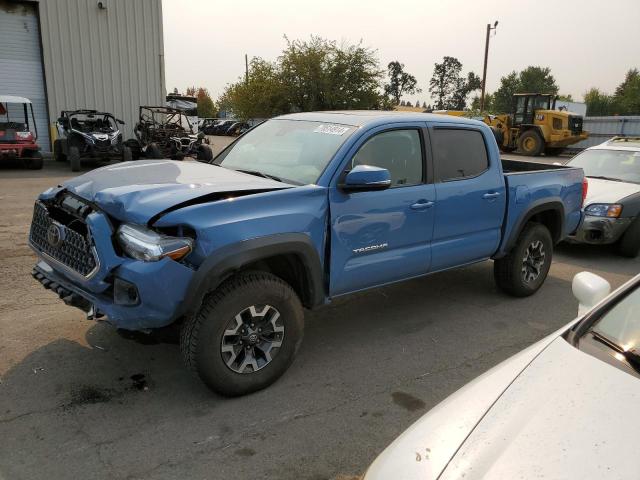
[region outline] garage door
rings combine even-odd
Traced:
[[[38,134],[38,142],[44,151],[50,151],[48,123],[39,30],[35,4],[0,0],[0,95],[12,95],[26,97],[32,101]]]

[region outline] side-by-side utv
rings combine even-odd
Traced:
[[[132,157],[130,148],[123,143],[123,135],[118,126],[125,124],[110,113],[93,110],[76,110],[74,111],[62,111],[56,123],[58,137],[54,142],[54,156],[57,161],[68,161],[73,172],[79,171],[83,160],[108,161],[112,160],[123,161],[130,161]]]
[[[195,127],[191,125],[186,115],[180,110],[168,107],[141,106],[139,112],[139,121],[134,130],[136,139],[128,140],[127,144],[132,150],[134,158],[143,158],[155,159],[168,158],[176,160],[181,160],[188,156],[201,161],[209,161],[213,159],[213,154],[203,133],[196,134]]]

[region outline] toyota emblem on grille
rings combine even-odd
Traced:
[[[46,238],[48,243],[53,247],[58,248],[62,243],[64,239],[64,230],[62,226],[55,224],[51,224],[47,230]]]

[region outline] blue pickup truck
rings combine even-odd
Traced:
[[[493,131],[481,122],[437,115],[366,111],[291,114],[269,120],[240,137],[210,163],[180,162],[167,160],[128,162],[97,169],[41,193],[35,205],[29,241],[39,258],[32,275],[67,302],[122,329],[148,331],[178,325],[184,362],[212,389],[225,395],[240,395],[266,387],[284,373],[293,360],[303,335],[303,308],[315,308],[346,294],[493,258],[496,283],[503,291],[516,296],[532,295],[546,279],[555,244],[578,228],[586,186],[582,169],[515,161],[501,161]]]

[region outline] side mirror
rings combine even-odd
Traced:
[[[116,122],[121,125],[125,125],[125,122],[119,119],[116,119]]]
[[[390,174],[388,170],[383,168],[366,165],[358,165],[348,172],[344,178],[343,182],[338,187],[347,192],[358,191],[372,191],[383,190],[389,188],[391,184]]]
[[[572,290],[573,294],[579,302],[578,316],[582,315],[591,309],[608,295],[611,291],[611,286],[608,281],[597,275],[589,272],[580,272],[574,276],[572,283]]]

